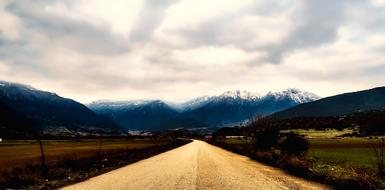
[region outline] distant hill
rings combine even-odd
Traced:
[[[316,95],[296,89],[290,89],[280,92],[272,92],[262,95],[246,91],[228,91],[218,96],[208,96],[202,97],[180,104],[168,104],[159,100],[145,101],[122,101],[118,102],[104,101],[97,101],[92,103],[87,107],[98,113],[102,114],[111,118],[121,125],[130,130],[148,130],[171,129],[177,129],[181,128],[188,129],[197,129],[219,127],[235,125],[245,122],[252,117],[258,114],[266,115],[278,111],[303,103],[320,99]]]
[[[88,106],[89,108],[98,113],[109,117],[125,128],[135,130],[155,130],[160,128],[164,128],[164,126],[170,124],[171,120],[174,120],[178,118],[179,113],[165,103],[159,100],[152,101],[126,101],[114,102],[104,101],[94,102]]]
[[[32,137],[34,133],[34,129],[31,125],[32,121],[31,121],[26,118],[21,117],[20,115],[16,113],[11,109],[9,107],[0,102],[0,138],[9,137],[28,137],[26,136]]]
[[[298,105],[294,107],[285,110],[274,114],[271,117],[278,119],[287,119],[291,118],[312,117],[335,116],[350,114],[356,112],[363,112],[373,110],[378,110],[385,109],[385,87],[380,87],[373,89],[343,94],[325,98],[316,101]]]
[[[31,132],[41,132],[53,135],[76,135],[99,134],[103,133],[108,134],[115,134],[120,133],[121,127],[108,117],[96,113],[92,111],[85,106],[73,100],[61,97],[53,93],[38,90],[29,86],[18,84],[0,81],[0,132],[9,136],[26,134],[31,135]]]

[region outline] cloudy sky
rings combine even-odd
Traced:
[[[261,92],[274,91],[294,87],[315,93],[321,96],[326,96],[385,85],[385,0],[271,0],[267,1],[243,0],[116,0],[112,1],[90,0],[47,0],[16,1],[0,0],[0,80],[29,84],[37,88],[55,92],[63,96],[72,98],[85,103],[99,99],[123,100],[128,99],[161,99],[171,101],[183,101],[197,96],[217,94],[227,90],[239,89]]]

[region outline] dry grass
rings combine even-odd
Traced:
[[[354,130],[352,129],[337,130],[335,129],[317,130],[311,129],[306,130],[304,129],[291,129],[289,130],[281,130],[281,132],[286,133],[290,132],[294,132],[294,133],[308,136],[310,138],[332,138],[343,135],[345,134],[354,132]]]
[[[133,140],[121,139],[104,139],[100,140],[96,139],[86,139],[84,140],[48,140],[43,142],[45,151],[47,164],[52,164],[67,158],[71,158],[75,156],[80,157],[89,157],[100,151],[106,152],[118,149],[139,149],[159,145],[159,141],[155,142],[148,139],[137,139]],[[26,165],[34,165],[40,163],[40,150],[38,142],[30,140],[14,140],[12,141],[3,141],[0,145],[0,170],[8,169],[12,167],[22,167]]]
[[[131,140],[125,139],[105,139],[101,140],[97,139],[79,140],[56,140],[44,141],[44,147],[46,154],[46,165],[45,170],[41,170],[39,144],[34,141],[9,141],[3,142],[0,146],[0,189],[4,189],[8,188],[15,189],[24,189],[28,188],[37,189],[55,189],[64,185],[84,180],[88,178],[117,168],[155,155],[190,142],[191,141],[168,138],[164,138],[158,139],[147,138],[143,139],[135,139]],[[41,178],[40,171],[46,171],[45,178]]]

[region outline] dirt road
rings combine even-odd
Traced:
[[[251,160],[246,157],[238,155],[203,142],[195,140],[195,141],[186,145],[150,158],[90,179],[86,181],[70,186],[63,188],[70,190],[105,190],[109,189],[113,190],[126,189],[229,189],[233,190],[238,189],[259,189],[263,190],[276,189],[329,189],[322,185],[291,176],[279,170]]]

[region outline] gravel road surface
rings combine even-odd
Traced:
[[[222,149],[206,143],[202,141],[194,140],[193,142],[175,149],[121,168],[76,184],[62,188],[68,190],[114,190],[133,189],[133,190],[152,189],[229,189],[234,190],[239,189],[259,189],[263,190],[278,189],[330,189],[323,185],[289,175],[278,169],[253,161],[248,158]]]

